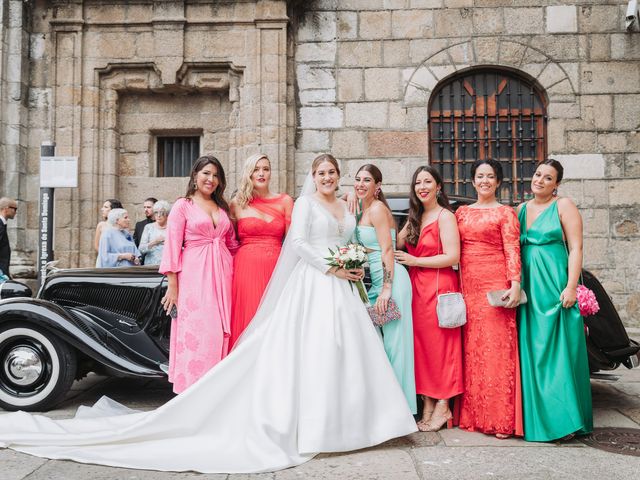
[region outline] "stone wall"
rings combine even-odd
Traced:
[[[382,169],[387,191],[406,191],[414,167],[428,160],[428,102],[435,85],[454,73],[482,65],[492,65],[514,69],[533,79],[545,90],[548,101],[548,152],[563,161],[567,174],[560,193],[576,200],[585,219],[585,265],[601,279],[627,325],[640,325],[640,234],[638,226],[640,202],[640,33],[624,31],[625,0],[583,0],[563,6],[552,0],[380,0],[343,1],[321,0],[309,2],[295,37],[295,63],[298,111],[295,160],[300,172],[296,183],[301,184],[303,170],[318,152],[331,151],[342,160],[346,174],[342,185],[349,186],[359,165],[372,161]]]
[[[271,156],[276,173],[273,187],[286,190],[292,168],[287,167],[288,132],[286,103],[287,85],[287,27],[286,2],[279,0],[209,1],[197,0],[158,0],[35,0],[31,17],[33,21],[30,37],[31,57],[28,168],[20,177],[28,189],[20,195],[29,208],[24,238],[28,248],[35,251],[37,238],[37,204],[40,142],[54,140],[57,154],[79,156],[79,188],[56,190],[56,216],[55,257],[66,267],[93,265],[95,257],[92,246],[93,231],[99,219],[99,208],[105,198],[120,198],[136,220],[141,217],[140,203],[149,195],[174,198],[185,190],[186,178],[157,178],[155,170],[155,136],[201,131],[201,151],[218,155],[226,169],[231,191],[235,186],[240,164],[251,154],[262,151]]]

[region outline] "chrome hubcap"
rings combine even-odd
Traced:
[[[4,372],[11,382],[19,386],[27,386],[36,382],[41,377],[44,367],[41,357],[35,349],[31,347],[22,345],[16,347],[10,351],[6,357],[3,367]]]

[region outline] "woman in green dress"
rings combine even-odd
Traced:
[[[396,239],[395,223],[381,188],[382,174],[375,165],[367,164],[361,167],[356,174],[354,187],[357,199],[361,202],[361,210],[358,216],[357,238],[368,250],[368,258],[371,280],[371,286],[368,292],[369,302],[381,313],[385,311],[391,298],[397,303],[402,318],[388,323],[381,328],[384,347],[397,379],[403,390],[413,415],[417,412],[414,370],[413,329],[412,316],[412,288],[407,270],[395,262],[394,255]]]
[[[535,198],[519,206],[518,213],[521,229],[522,285],[528,297],[528,303],[520,306],[518,329],[519,337],[525,441],[548,441],[571,438],[576,434],[586,434],[592,430],[592,405],[584,326],[576,301],[576,291],[582,266],[582,221],[579,211],[569,198],[557,198],[557,188],[563,176],[563,167],[558,161],[550,159],[539,164],[530,185]]]

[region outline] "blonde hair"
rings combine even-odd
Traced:
[[[251,156],[245,160],[241,177],[235,199],[240,208],[245,208],[253,198],[253,183],[251,177],[255,169],[257,164],[261,159],[265,159],[270,162],[268,156],[264,154],[259,153]]]

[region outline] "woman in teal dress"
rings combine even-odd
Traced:
[[[381,190],[382,174],[376,166],[369,164],[361,166],[356,174],[354,187],[356,194],[362,205],[356,232],[357,238],[368,250],[368,258],[371,280],[371,286],[368,292],[369,301],[380,312],[386,311],[390,297],[397,303],[402,318],[388,323],[381,328],[384,347],[397,379],[403,390],[412,413],[417,413],[414,366],[411,284],[407,270],[394,261],[394,254],[396,239],[395,222]]]
[[[519,206],[518,212],[521,228],[522,285],[528,297],[528,303],[520,306],[518,329],[519,338],[525,441],[548,441],[571,438],[576,434],[585,434],[592,431],[592,407],[589,372],[583,320],[576,302],[576,291],[582,266],[582,219],[576,206],[567,198],[557,198],[557,187],[562,179],[563,166],[556,160],[546,160],[539,165],[530,184],[535,198]],[[567,241],[568,249],[564,243],[564,237]]]

